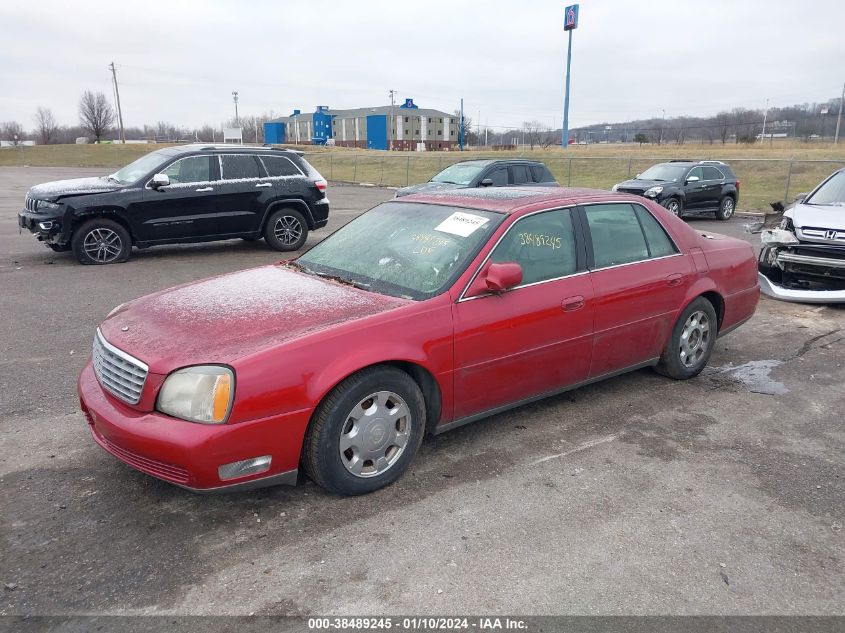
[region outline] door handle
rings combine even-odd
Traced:
[[[683,280],[683,275],[678,273],[667,276],[667,282],[668,286],[673,287],[680,286]]]
[[[257,188],[268,188],[272,186],[272,183],[259,183],[254,186]]]
[[[213,191],[213,187],[206,187],[202,188],[196,189],[196,192],[206,192]]]
[[[585,304],[585,300],[583,296],[579,295],[575,296],[569,297],[563,300],[562,306],[565,311],[574,311],[583,308]]]

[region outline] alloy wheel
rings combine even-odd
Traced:
[[[118,259],[123,249],[123,244],[119,235],[114,231],[108,228],[95,228],[86,235],[83,241],[83,249],[87,256],[92,260],[101,263],[107,263],[112,262]]]
[[[300,222],[296,217],[290,216],[283,216],[278,218],[274,226],[274,235],[283,245],[288,246],[296,244],[302,236],[302,227]]]
[[[734,201],[730,198],[726,198],[723,203],[723,214],[726,219],[731,217],[733,213],[734,209]]]

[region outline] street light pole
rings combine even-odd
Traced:
[[[391,102],[391,118],[390,125],[388,128],[388,132],[389,136],[392,127],[396,126],[394,106],[395,106],[395,95],[396,91],[393,89],[389,89],[389,94]],[[388,145],[388,149],[391,150],[394,148],[393,138],[390,138]],[[395,138],[395,133],[393,135]]]
[[[763,144],[765,136],[766,125],[767,121],[767,117],[769,106],[769,99],[766,99],[766,105],[762,127],[761,140],[761,145]]]
[[[660,136],[658,145],[662,145],[664,136],[665,122],[665,109],[663,109],[662,112],[662,119]]]
[[[233,91],[232,93],[235,111],[235,119],[236,127],[240,127],[238,112],[238,91]]]
[[[840,99],[840,104],[837,119],[837,123],[835,133],[834,144],[838,144],[838,140],[840,131],[840,127],[843,109],[843,101],[845,101],[845,84],[843,84],[843,88],[842,95]]]

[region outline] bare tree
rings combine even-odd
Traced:
[[[36,127],[36,131],[39,137],[41,144],[46,145],[51,143],[54,139],[58,130],[58,126],[52,111],[48,108],[44,108],[39,106],[36,111],[35,117]]]
[[[21,124],[14,121],[11,121],[0,124],[0,140],[5,140],[10,142],[16,146],[22,144],[25,139],[26,134]]]
[[[90,132],[95,138],[96,142],[100,142],[101,138],[110,128],[114,121],[115,117],[114,111],[102,92],[94,93],[87,89],[81,96],[79,104],[79,110],[80,122],[83,128]]]
[[[523,123],[522,127],[524,134],[525,141],[527,141],[531,150],[533,150],[536,145],[540,144],[541,137],[545,129],[539,121],[533,120],[535,121],[527,121]]]

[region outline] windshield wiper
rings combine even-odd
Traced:
[[[352,286],[359,289],[366,290],[370,290],[371,286],[370,284],[366,284],[361,282],[357,282],[337,275],[330,275],[330,274],[313,271],[310,271],[323,278],[329,279],[343,284]]]
[[[315,272],[296,261],[292,260],[285,264],[307,274],[314,275],[320,274]]]
[[[107,180],[116,182],[120,184],[122,181],[117,178],[112,174],[111,174],[107,176]]]

